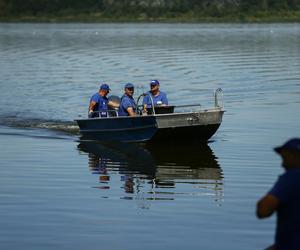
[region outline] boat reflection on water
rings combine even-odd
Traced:
[[[102,197],[109,198],[116,196],[125,199],[148,200],[171,200],[178,199],[183,196],[212,196],[214,201],[221,203],[223,195],[223,173],[212,150],[207,144],[186,146],[188,145],[140,145],[128,143],[111,143],[87,142],[81,141],[77,147],[80,151],[88,154],[88,165],[91,172],[99,177],[99,181],[96,188],[107,191]],[[120,194],[120,185],[122,188]]]

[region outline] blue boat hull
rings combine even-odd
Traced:
[[[90,140],[109,141],[137,142],[148,141],[153,137],[157,130],[156,121],[154,117],[141,117],[123,117],[101,118],[88,119],[76,120],[80,128],[80,131],[83,137],[82,139]]]
[[[219,109],[217,110],[209,110],[198,112],[179,113],[129,117],[119,117],[97,118],[76,120],[80,128],[80,132],[82,135],[82,140],[113,141],[128,142],[159,142],[184,141],[188,142],[197,141],[207,141],[218,129],[221,123],[224,111]]]

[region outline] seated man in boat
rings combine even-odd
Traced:
[[[147,92],[143,100],[143,104],[144,112],[147,112],[147,109],[152,108],[152,105],[157,106],[166,106],[168,105],[168,101],[167,96],[164,92],[160,91],[160,84],[158,80],[152,80],[150,83],[150,91]]]
[[[108,84],[102,83],[100,87],[98,92],[93,95],[90,100],[89,109],[89,118],[98,117],[107,117],[108,115],[108,108],[116,108],[116,104],[108,100],[107,95],[111,90],[110,89]]]
[[[121,98],[121,102],[119,107],[119,111],[118,112],[119,116],[135,116],[136,114],[137,105],[133,97],[134,91],[134,85],[131,83],[127,83],[124,88],[124,94]]]

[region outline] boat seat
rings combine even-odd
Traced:
[[[155,114],[163,114],[174,113],[174,110],[175,106],[156,106],[154,107],[155,111]],[[148,114],[152,114],[153,112],[152,108],[147,108],[147,112]]]

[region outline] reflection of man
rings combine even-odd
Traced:
[[[110,180],[110,176],[109,175],[106,167],[107,165],[108,159],[102,158],[92,153],[89,153],[89,167],[90,171],[94,174],[99,174],[99,182],[108,184]],[[108,189],[111,187],[107,186],[100,186],[99,189]]]
[[[122,180],[125,182],[124,185],[124,189],[126,193],[134,193],[134,181],[132,176],[130,175],[124,175],[126,176],[122,176],[121,179]]]
[[[275,150],[282,158],[282,165],[286,171],[278,179],[274,186],[257,204],[257,214],[258,218],[263,218],[271,216],[276,210],[277,214],[277,224],[275,240],[275,244],[267,249],[282,250],[280,249],[289,250],[300,250],[300,138],[296,138],[290,140],[280,147],[275,148]]]

